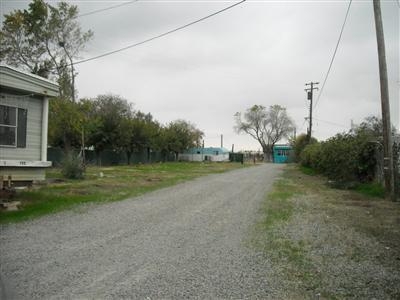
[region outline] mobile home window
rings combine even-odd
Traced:
[[[27,110],[10,106],[0,105],[0,146],[22,147],[22,148],[26,147],[26,141],[27,119]]]

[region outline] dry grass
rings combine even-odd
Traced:
[[[263,249],[267,258],[271,259],[274,265],[273,272],[280,280],[282,294],[285,298],[358,299],[400,299],[400,227],[400,204],[368,196],[352,191],[335,190],[327,187],[325,178],[306,175],[293,166],[288,166],[283,178],[275,186],[275,190],[266,200],[263,210],[265,218],[261,223],[269,225],[258,227],[263,229]],[[291,193],[290,197],[275,197],[271,195],[279,195],[280,192]],[[280,217],[274,218],[282,211],[291,212]],[[257,231],[258,239],[260,238],[260,230]],[[267,219],[272,216],[272,221]]]

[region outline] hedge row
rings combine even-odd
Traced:
[[[338,134],[324,142],[316,142],[306,146],[300,155],[300,163],[304,166],[312,168],[326,176],[331,180],[344,183],[357,182],[370,182],[374,179],[376,162],[375,150],[377,146],[368,135],[351,133]]]

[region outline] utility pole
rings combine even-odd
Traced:
[[[383,139],[384,161],[385,188],[388,193],[389,197],[392,201],[396,201],[396,198],[394,184],[394,174],[393,153],[392,146],[393,148],[390,116],[390,107],[389,98],[388,81],[386,60],[385,49],[384,36],[380,4],[380,0],[373,0],[374,15],[376,31],[378,54],[380,82],[381,102],[383,129]]]
[[[312,132],[312,118],[313,100],[313,90],[318,90],[318,88],[313,86],[319,84],[319,82],[312,82],[304,84],[311,87],[304,90],[307,92],[307,99],[310,100],[309,117],[309,127],[307,133],[308,142],[312,141],[311,140]]]
[[[221,148],[223,148],[223,135],[221,133]]]
[[[204,139],[202,142],[202,152],[201,150],[202,154],[201,152],[202,155],[201,160],[204,161]]]

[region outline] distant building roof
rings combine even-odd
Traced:
[[[231,152],[225,148],[217,147],[207,147],[205,148],[191,148],[185,151],[184,150],[184,154],[198,154],[211,155],[224,154]]]
[[[292,149],[292,146],[291,145],[287,145],[277,144],[279,145],[274,145],[274,149]]]

